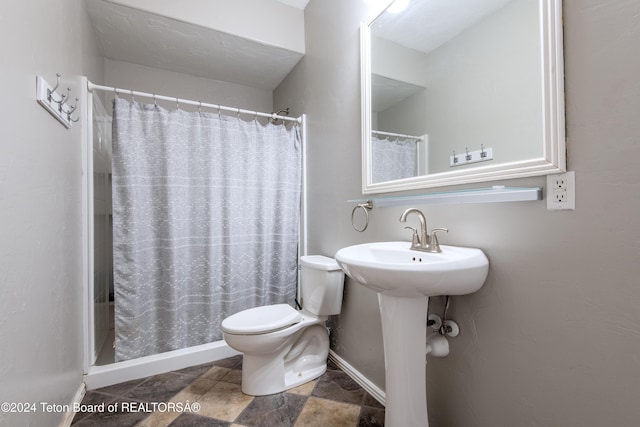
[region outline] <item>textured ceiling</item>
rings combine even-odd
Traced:
[[[274,90],[302,57],[300,53],[268,45],[196,25],[190,24],[151,13],[101,0],[86,0],[87,11],[89,15],[104,56],[111,59],[243,85],[266,90]],[[285,2],[297,0],[279,0]]]

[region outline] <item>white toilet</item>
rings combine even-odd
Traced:
[[[242,391],[246,394],[256,396],[278,393],[308,382],[320,376],[326,371],[329,346],[328,332],[325,326],[328,315],[340,314],[343,292],[344,274],[335,260],[324,256],[301,256],[301,268],[300,285],[302,310],[298,311],[285,303],[249,309],[227,317],[222,323],[223,336],[228,345],[243,354],[242,381]]]

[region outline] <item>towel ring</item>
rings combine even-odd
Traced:
[[[363,232],[367,229],[369,222],[369,212],[367,212],[373,208],[373,203],[370,199],[365,203],[357,204],[352,211],[351,218],[352,226],[356,232]],[[358,209],[362,209],[365,215],[365,225],[361,228],[357,227],[354,220],[355,214]]]

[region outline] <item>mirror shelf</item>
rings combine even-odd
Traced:
[[[566,153],[564,111],[564,86],[561,0],[466,0],[461,3],[469,9],[449,10],[446,2],[426,1],[410,2],[412,8],[392,17],[383,6],[374,12],[361,24],[362,144],[362,195],[421,189],[560,173],[566,172]],[[457,27],[457,33],[446,39],[440,33],[420,34],[440,25],[441,21]],[[469,161],[456,164],[450,159],[467,154]],[[422,43],[409,46],[408,35]],[[478,14],[476,20],[464,22],[472,12]],[[491,158],[483,154],[491,147]]]
[[[453,204],[476,203],[513,202],[524,201],[534,201],[543,199],[542,191],[542,187],[509,187],[498,185],[493,187],[461,190],[412,195],[375,197],[366,199],[356,199],[348,200],[349,203],[363,203],[371,201],[375,207],[401,206],[411,204]]]

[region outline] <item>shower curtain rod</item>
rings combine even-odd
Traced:
[[[245,114],[254,116],[267,117],[273,120],[279,119],[286,121],[292,121],[299,124],[302,123],[302,117],[296,118],[278,115],[274,113],[266,113],[230,107],[185,99],[154,94],[131,90],[99,85],[92,83],[89,80],[87,86],[89,91],[100,90],[109,92],[113,92],[116,94],[125,94],[127,95],[150,98],[157,100],[174,101],[178,105],[183,104],[197,106],[200,108],[204,107],[234,113],[238,115]]]
[[[405,134],[376,131],[372,130],[371,133],[377,135],[388,136],[404,138],[409,139],[414,139],[418,141],[421,141],[425,138],[422,136],[417,136]]]

